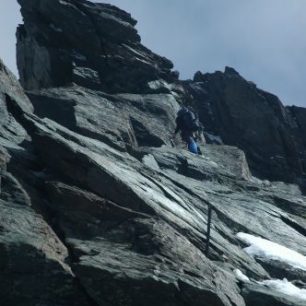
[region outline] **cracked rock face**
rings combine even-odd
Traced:
[[[168,60],[155,54],[141,45],[139,36],[135,28],[136,21],[127,13],[113,6],[106,4],[95,4],[88,1],[61,0],[49,1],[33,1],[19,0],[25,21],[24,25],[20,26],[17,33],[18,41],[18,53],[17,60],[22,85],[27,89],[35,89],[65,85],[73,83],[95,89],[100,89],[110,92],[150,92],[148,82],[163,78],[174,80],[176,76],[171,74],[172,63]]]
[[[205,73],[196,73],[193,81],[186,81],[186,88],[191,98],[191,102],[198,111],[201,120],[206,128],[207,132],[220,137],[224,143],[237,146],[246,152],[250,167],[254,173],[260,177],[291,182],[296,182],[305,174],[305,144],[303,134],[305,130],[304,122],[305,112],[304,108],[290,107],[284,107],[277,97],[256,87],[254,83],[247,81],[232,68],[226,67],[225,72]]]
[[[201,119],[210,122],[204,111],[207,100],[200,106],[200,95],[209,90],[197,79],[193,83],[179,82],[171,71],[171,63],[142,46],[135,28],[136,21],[127,13],[113,6],[78,0],[19,0],[25,24],[18,28],[18,62],[23,90],[12,74],[0,62],[0,161],[1,181],[0,206],[0,304],[6,306],[87,306],[92,305],[115,306],[206,306],[305,305],[305,301],[262,285],[261,281],[273,278],[286,278],[302,289],[306,282],[305,271],[268,258],[253,258],[244,251],[245,244],[236,236],[239,231],[264,238],[306,255],[306,199],[298,185],[261,180],[253,176],[253,170],[262,168],[263,152],[258,150],[259,161],[253,160],[249,167],[250,156],[234,146],[209,144],[202,146],[203,156],[190,154],[173,136],[175,116],[181,102],[188,101],[198,110]],[[246,109],[237,112],[239,101],[246,102],[233,89],[241,80],[222,80],[223,76],[213,81],[218,91],[227,81],[231,84],[226,92],[237,97],[226,99],[234,126],[227,125],[219,118],[220,126],[234,129],[246,120],[238,115],[246,112],[251,103],[246,103]],[[304,109],[286,109],[285,120],[294,115],[297,124],[293,135],[297,140],[303,128]],[[275,100],[261,98],[268,107],[260,119],[275,120]],[[209,206],[212,210],[210,246],[207,254],[207,227]],[[245,283],[234,274],[237,268],[251,279]],[[295,178],[297,172],[289,167],[284,169]],[[235,71],[227,69],[226,74],[238,79]],[[282,150],[277,142],[269,150]],[[256,151],[254,137],[251,149]],[[229,119],[222,110],[221,118]],[[304,147],[301,139],[297,146]],[[284,111],[279,104],[277,111]],[[254,88],[253,95],[259,94]]]

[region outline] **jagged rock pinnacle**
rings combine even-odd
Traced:
[[[54,0],[41,0],[31,1],[19,0],[25,24],[19,27],[17,34],[18,41],[17,48],[17,61],[22,85],[27,89],[35,89],[62,86],[73,83],[110,92],[140,92],[149,91],[148,82],[163,78],[171,81],[175,78],[175,74],[171,73],[172,63],[168,60],[155,54],[141,45],[139,36],[135,27],[136,21],[127,13],[111,5],[93,3],[88,1]]]

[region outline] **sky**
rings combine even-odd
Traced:
[[[306,106],[306,0],[106,0],[96,2],[105,2],[113,4],[131,13],[138,22],[136,26],[142,38],[142,43],[153,51],[172,60],[182,79],[192,78],[195,72],[199,70],[204,73],[219,70],[223,71],[225,66],[230,66],[236,69],[246,79],[254,82],[261,88],[277,95],[284,104]],[[15,31],[17,24],[21,22],[17,0],[0,0],[0,56],[11,70],[17,75],[15,60]]]

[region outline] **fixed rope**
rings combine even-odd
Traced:
[[[208,211],[207,228],[207,236],[206,245],[205,254],[208,258],[209,253],[210,239],[211,228],[212,214],[212,207],[209,203],[208,206]]]

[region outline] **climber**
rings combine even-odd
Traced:
[[[176,128],[174,133],[175,137],[176,135],[180,130],[181,134],[181,137],[184,142],[186,142],[188,149],[191,153],[202,155],[201,151],[198,145],[195,140],[194,133],[199,131],[200,129],[200,125],[193,112],[186,107],[184,106],[178,111],[176,119]]]

